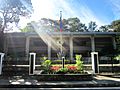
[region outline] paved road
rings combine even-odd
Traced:
[[[22,77],[23,76],[18,77],[8,78],[8,79],[1,77],[0,80],[0,90],[120,90],[120,78],[114,78],[103,76],[99,76],[99,75],[95,77],[94,78],[92,81],[70,81],[72,82],[68,81],[51,81],[47,82],[39,81],[34,79]],[[6,88],[3,88],[4,87]]]
[[[96,87],[94,88],[0,88],[0,90],[120,90],[120,87]]]

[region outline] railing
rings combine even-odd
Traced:
[[[14,72],[15,68],[17,72],[17,69],[21,69],[23,72],[23,70],[27,72],[25,73],[27,73],[29,65],[29,61],[28,60],[26,61],[22,56],[21,60],[20,57],[17,61],[16,59],[12,60],[14,59],[8,60],[7,59],[3,61],[3,66],[4,72],[6,69],[10,70],[10,68],[13,69]],[[112,67],[114,72],[115,70],[115,72],[120,70],[120,65],[119,61],[115,60],[113,60],[114,62],[111,63],[112,60],[110,59],[112,58],[108,57],[99,57],[99,62],[100,72],[101,72],[105,71],[103,72],[110,71],[111,73]],[[83,57],[84,67],[85,70],[92,70],[91,67],[92,67],[91,58],[92,57]],[[37,58],[35,67],[38,68],[40,67],[41,63],[40,62],[40,58]],[[101,61],[103,62],[105,63],[101,63]],[[74,61],[75,63],[75,60]]]

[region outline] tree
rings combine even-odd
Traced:
[[[105,26],[100,26],[99,29],[99,31],[105,32],[109,32],[113,31],[113,30],[111,25],[103,25]]]
[[[79,32],[88,31],[87,26],[84,24],[80,22],[79,18],[75,17],[77,18],[72,18],[64,19],[62,20],[63,28],[63,33],[64,31],[67,32]],[[54,20],[45,18],[41,18],[41,20],[38,20],[40,21],[36,23],[35,21],[34,24],[41,28],[41,30],[49,32],[59,32],[60,30],[60,24],[59,20]],[[31,22],[28,24],[27,25],[24,29],[21,29],[22,32],[30,32],[33,31],[31,32],[35,31],[29,28],[34,26],[31,24],[34,22]]]
[[[37,24],[36,23],[35,21],[32,21],[28,23],[27,24],[23,29],[20,29],[21,32],[35,32],[35,30],[33,24]]]
[[[68,29],[68,31],[73,32],[80,32],[87,31],[87,28],[85,24],[81,23],[79,18],[75,17],[77,18],[68,18],[67,21],[66,25]]]
[[[0,47],[0,52],[3,52],[4,50],[3,51],[4,43],[3,41],[5,40],[4,37],[5,39],[4,34],[4,32],[7,28],[8,30],[9,25],[12,24],[18,24],[19,21],[21,16],[25,17],[30,16],[30,15],[32,12],[32,5],[31,0],[1,0],[0,4],[1,2],[0,11],[0,43],[1,41],[0,45],[1,49]]]
[[[108,25],[103,25],[105,26],[101,26],[99,29],[100,31],[105,32],[109,30],[107,26]]]
[[[78,27],[78,31],[83,31],[81,32],[85,31],[88,31],[87,26],[85,24],[81,23],[80,23]]]
[[[60,30],[59,27],[59,23],[56,21],[58,20],[54,20],[45,18],[41,18],[38,22],[32,21],[26,24],[28,25],[26,26],[22,29],[19,29],[23,32],[35,32],[36,30],[40,30],[41,33],[41,31],[48,32],[52,32]]]
[[[112,21],[111,26],[111,27],[114,31],[115,32],[120,32],[120,20],[114,20],[116,21]],[[120,36],[118,35],[116,35],[116,40],[117,46],[117,50],[120,54]]]
[[[88,29],[90,31],[95,31],[97,27],[96,22],[91,21],[89,24]]]
[[[111,25],[112,29],[116,32],[120,32],[120,20],[116,20],[112,22]]]

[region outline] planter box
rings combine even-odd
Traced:
[[[38,80],[39,81],[89,81],[93,79],[93,78],[92,74],[39,74],[41,75],[36,75],[30,76]]]

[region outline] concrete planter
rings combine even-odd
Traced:
[[[93,78],[92,74],[41,74],[39,75],[35,75],[31,76],[33,77],[39,81],[89,81],[93,79]]]

